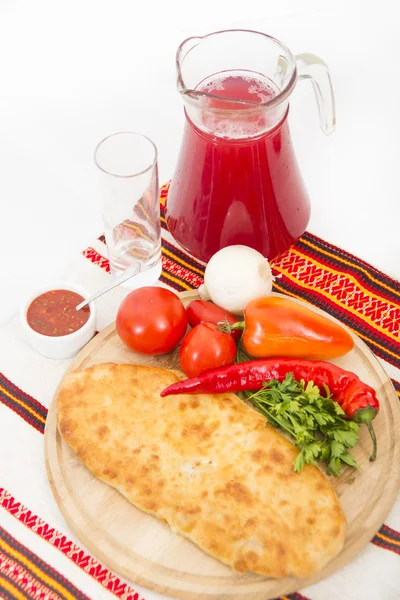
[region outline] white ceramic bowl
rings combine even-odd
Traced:
[[[90,296],[89,292],[79,285],[71,282],[59,280],[51,282],[47,285],[40,287],[25,300],[20,309],[20,318],[22,329],[27,340],[33,348],[41,354],[49,358],[58,359],[63,359],[70,358],[76,355],[81,348],[94,336],[96,329],[96,310],[94,302],[90,302],[90,315],[88,320],[81,328],[74,332],[63,336],[46,336],[35,331],[28,325],[27,318],[27,312],[31,303],[35,298],[48,291],[62,289],[76,292],[86,299]]]

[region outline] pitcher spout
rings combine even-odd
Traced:
[[[190,92],[191,90],[187,88],[183,77],[182,68],[183,63],[190,51],[200,44],[203,38],[196,36],[194,37],[190,37],[184,40],[177,49],[176,56],[177,82],[177,87],[179,92],[182,93]]]

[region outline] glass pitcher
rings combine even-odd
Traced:
[[[171,234],[182,247],[206,263],[220,248],[234,244],[242,244],[255,248],[270,260],[282,253],[304,233],[310,217],[309,198],[297,165],[288,125],[289,98],[298,80],[310,79],[316,94],[322,130],[328,135],[335,130],[334,97],[328,68],[320,58],[311,54],[292,55],[289,49],[279,41],[263,33],[245,30],[227,30],[185,40],[177,50],[178,89],[184,102],[186,121],[180,154],[169,191],[166,207],[166,219]]]

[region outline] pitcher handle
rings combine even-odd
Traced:
[[[334,132],[336,127],[336,115],[334,94],[329,70],[326,64],[322,59],[315,55],[307,53],[303,53],[295,56],[299,80],[310,79],[313,86],[317,101],[320,119],[320,126],[323,132],[328,135]]]

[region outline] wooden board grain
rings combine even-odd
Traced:
[[[381,403],[381,410],[374,423],[378,441],[378,459],[373,463],[369,462],[371,442],[366,426],[361,428],[360,443],[352,452],[362,468],[358,471],[347,467],[338,479],[331,479],[341,501],[348,523],[345,545],[341,553],[318,574],[305,580],[292,579],[268,579],[250,574],[239,575],[206,554],[189,541],[175,534],[164,524],[155,518],[137,509],[115,490],[94,477],[57,433],[56,408],[52,403],[46,422],[45,441],[46,466],[52,490],[62,514],[73,531],[92,553],[113,570],[145,587],[172,597],[193,600],[264,600],[297,591],[331,574],[345,565],[369,542],[384,521],[394,502],[400,486],[400,413],[399,400],[389,379],[378,361],[361,340],[355,336],[355,348],[347,356],[337,359],[335,363],[358,374],[361,379],[375,388]],[[120,341],[112,324],[95,337],[72,362],[70,369],[81,368],[104,362],[134,363],[179,368],[178,351],[156,358],[143,357],[130,352]],[[185,303],[196,297],[196,292],[188,292],[180,295]]]

